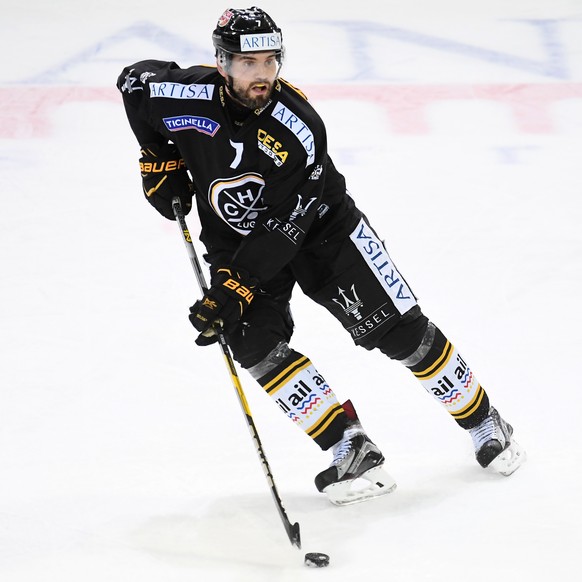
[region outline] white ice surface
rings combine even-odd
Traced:
[[[380,355],[356,348],[335,320],[297,292],[293,304],[296,327],[293,346],[309,355],[341,399],[352,398],[370,435],[382,448],[399,489],[391,496],[358,506],[335,508],[316,492],[311,479],[330,461],[287,420],[243,371],[240,376],[289,516],[302,525],[303,552],[290,547],[275,510],[218,348],[198,349],[185,313],[197,294],[195,281],[176,225],[158,216],[143,200],[137,168],[138,151],[113,84],[123,66],[143,58],[175,59],[182,65],[211,61],[210,31],[226,5],[217,2],[65,1],[20,3],[4,0],[1,11],[0,160],[0,580],[8,582],[290,581],[371,579],[397,581],[573,580],[579,575],[580,521],[582,517],[581,390],[576,371],[580,362],[582,123],[582,5],[579,0],[477,1],[262,2],[283,28],[288,55],[283,75],[308,93],[328,125],[330,150],[354,197],[380,233],[425,310],[459,348],[528,453],[528,463],[510,478],[492,476],[475,465],[470,440],[402,367]],[[326,570],[305,569],[301,558],[306,551],[328,552],[332,565]]]

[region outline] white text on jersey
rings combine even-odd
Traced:
[[[194,99],[211,100],[213,95],[214,85],[208,84],[189,84],[189,85],[177,83],[161,82],[163,83],[150,83],[150,97],[155,98],[160,97],[174,99]]]

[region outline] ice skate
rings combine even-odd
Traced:
[[[480,424],[468,430],[472,437],[478,463],[485,468],[489,468],[503,475],[508,476],[518,469],[525,460],[526,456],[525,452],[512,437],[513,429],[511,425],[503,420],[495,408],[491,407],[488,415]]]
[[[315,483],[318,490],[325,493],[334,505],[348,505],[390,493],[396,488],[396,482],[383,469],[384,457],[379,449],[366,435],[359,421],[353,421],[344,432],[342,439],[333,448],[334,458],[329,468],[318,474],[315,479]]]

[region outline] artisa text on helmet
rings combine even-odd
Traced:
[[[254,52],[272,50],[281,50],[282,44],[280,33],[272,32],[274,33],[249,34],[240,36],[241,52]]]

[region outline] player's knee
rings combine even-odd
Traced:
[[[422,312],[419,306],[415,306],[401,318],[397,325],[392,328],[376,342],[376,347],[385,354],[392,359],[399,360],[403,360],[413,355],[422,343],[429,324],[429,320]]]
[[[292,353],[292,351],[287,341],[282,340],[259,361],[255,365],[246,368],[254,379],[259,380],[284,363]]]
[[[288,305],[281,306],[262,297],[262,301],[252,305],[244,315],[239,325],[231,332],[226,335],[235,360],[245,369],[250,369],[267,359],[272,352],[276,353],[277,346],[283,342],[286,346],[293,334],[293,320]]]
[[[228,335],[228,342],[234,358],[243,368],[249,369],[263,361],[276,347],[281,341],[281,337],[267,333],[256,328],[250,327],[241,333],[231,334]]]

